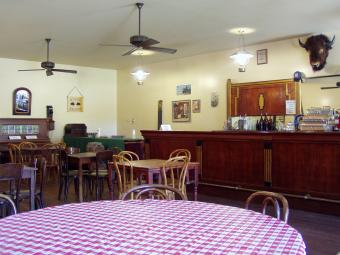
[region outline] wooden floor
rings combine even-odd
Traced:
[[[340,250],[340,216],[310,212],[302,210],[295,210],[291,209],[288,223],[293,227],[299,231],[302,235],[307,247],[307,254],[319,254],[317,255],[337,254]],[[244,207],[244,202],[249,193],[243,193],[238,191],[223,189],[225,188],[214,188],[209,186],[201,185],[199,187],[198,197],[199,201],[222,204],[239,207]],[[56,184],[50,183],[46,191],[46,199],[48,207],[65,203],[57,200],[57,194],[58,188]],[[74,193],[73,185],[71,185],[68,203],[77,202]],[[192,187],[188,187],[189,200],[193,200]],[[23,201],[22,208],[25,211],[28,207],[27,201]],[[108,199],[108,194],[106,190],[103,199]]]

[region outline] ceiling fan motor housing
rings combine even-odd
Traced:
[[[53,69],[55,67],[55,63],[54,63],[50,61],[46,61],[41,63],[41,67],[45,69]]]
[[[147,36],[141,35],[133,35],[135,36],[131,36],[130,39],[130,43],[138,47],[142,45],[145,41],[149,39]]]

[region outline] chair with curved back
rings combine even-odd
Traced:
[[[10,159],[11,163],[20,163],[22,162],[21,157],[20,150],[19,146],[13,143],[9,143],[8,146],[9,153],[10,155]]]
[[[181,149],[177,149],[171,152],[169,156],[169,158],[181,156],[186,156],[188,158],[188,162],[192,161],[191,160],[191,154],[189,150],[187,149],[183,149],[183,148]],[[190,184],[191,183],[190,180],[189,171],[187,171],[186,174],[186,184]]]
[[[12,199],[8,196],[0,193],[0,218],[3,218],[7,216],[17,214],[17,210],[15,204]]]
[[[38,148],[37,144],[32,142],[31,142],[26,141],[22,142],[18,145],[20,152],[21,163],[28,166],[36,167],[35,163],[35,159],[37,156],[35,151],[33,150],[37,148]]]
[[[130,160],[126,157],[118,155],[113,155],[113,161],[109,163],[109,167],[115,168],[114,169],[114,171],[116,175],[118,186],[118,194],[119,198],[121,198],[123,194],[135,185],[133,169],[133,165]]]
[[[173,157],[168,159],[163,165],[161,173],[162,175],[162,180],[164,184],[172,187],[178,189],[186,196],[186,182],[185,184],[187,171],[189,161],[188,157],[184,156],[176,156],[178,157]],[[175,173],[177,173],[176,176],[175,178]]]
[[[258,191],[253,193],[247,198],[245,208],[249,209],[250,202],[254,199],[258,197],[265,197],[263,201],[262,202],[262,213],[266,215],[266,209],[269,202],[271,202],[274,207],[275,213],[277,219],[281,220],[280,213],[281,209],[280,208],[279,201],[282,203],[283,209],[282,208],[283,214],[283,221],[287,223],[289,214],[289,207],[287,199],[282,195],[278,193],[271,192],[265,191]]]
[[[46,164],[47,172],[50,176],[52,174],[52,170],[54,170],[54,174],[55,176],[59,176],[60,168],[60,163],[59,161],[60,157],[60,153],[61,149],[59,145],[60,144],[58,144],[49,143],[42,146],[41,147],[41,154],[46,160]]]
[[[23,142],[22,142],[18,145],[20,149],[27,148],[36,148],[38,147],[36,143],[25,141]]]
[[[23,165],[19,163],[6,163],[4,164],[0,164],[0,181],[9,181],[9,194],[8,194],[15,202],[16,207],[19,212],[20,193],[22,176],[23,166]],[[15,191],[13,191],[13,186],[15,187]],[[13,181],[14,183],[16,185],[13,185]]]
[[[187,200],[187,198],[185,194],[184,194],[179,190],[175,188],[169,186],[157,184],[152,184],[154,185],[144,185],[136,186],[130,189],[125,193],[123,195],[121,199],[122,200],[127,200],[130,198],[138,200],[139,199],[143,200],[144,199],[170,200]],[[169,195],[171,194],[176,194],[174,195]]]
[[[121,156],[126,158],[131,161],[135,160],[139,160],[139,158],[138,154],[134,153],[136,152],[128,151],[120,151],[118,154],[118,156]]]

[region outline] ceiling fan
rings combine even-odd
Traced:
[[[159,43],[161,43],[160,42],[154,39],[148,37],[144,35],[141,35],[141,10],[144,4],[145,3],[136,3],[137,8],[138,6],[139,14],[139,30],[138,35],[134,35],[130,37],[130,44],[132,45],[111,44],[99,44],[102,46],[124,46],[133,47],[132,49],[122,55],[123,56],[125,56],[130,55],[138,50],[146,50],[165,53],[173,54],[176,53],[177,49],[174,49],[157,47],[151,46]]]
[[[336,86],[332,87],[321,87],[321,89],[335,89],[340,88],[340,82],[336,82]]]
[[[77,73],[77,71],[75,70],[56,69],[53,67],[55,67],[55,63],[49,60],[49,47],[51,40],[50,38],[46,38],[45,40],[47,44],[47,60],[43,62],[41,62],[41,65],[42,69],[33,69],[17,70],[20,71],[37,71],[46,70],[46,75],[49,76],[53,75],[53,72],[58,72],[73,73]]]

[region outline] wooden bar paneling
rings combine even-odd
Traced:
[[[141,131],[145,139],[146,147],[150,148],[150,158],[167,158],[172,150],[180,148],[186,148],[190,150],[192,155],[200,155],[202,169],[201,182],[256,189],[269,190],[310,197],[323,198],[340,201],[340,132],[269,132],[247,131],[215,131],[211,132],[183,131]],[[197,153],[197,146],[199,146],[201,152]],[[195,156],[192,161],[198,160]]]

